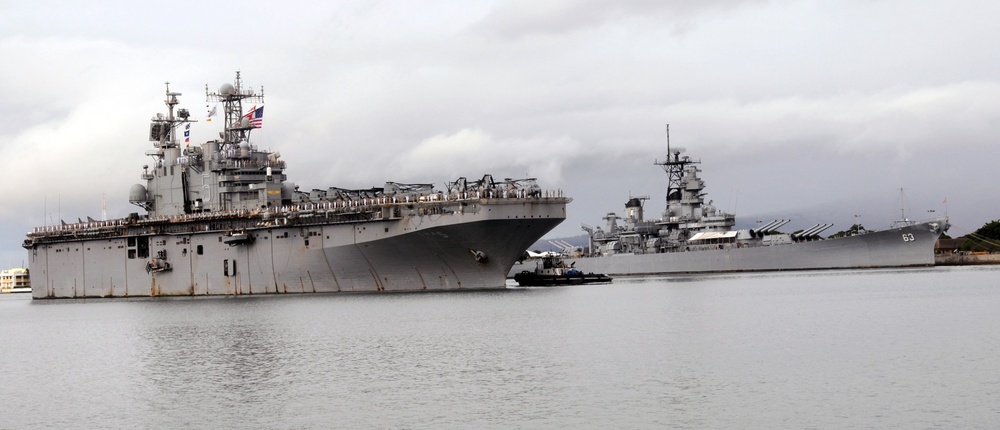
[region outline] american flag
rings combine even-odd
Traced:
[[[256,128],[260,128],[262,125],[263,110],[263,106],[259,107],[256,107],[243,116],[250,120],[250,124]]]

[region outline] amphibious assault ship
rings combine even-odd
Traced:
[[[864,231],[857,226],[842,237],[824,239],[819,235],[833,224],[820,224],[792,233],[781,233],[777,230],[791,220],[775,220],[752,229],[735,229],[735,215],[723,212],[704,200],[705,183],[699,176],[698,162],[683,154],[684,149],[670,147],[668,126],[667,133],[667,160],[653,162],[663,168],[668,177],[666,208],[660,219],[646,220],[643,213],[643,197],[629,199],[625,205],[624,219],[611,212],[604,217],[606,227],[581,226],[588,233],[589,245],[580,258],[567,258],[565,262],[580,271],[622,275],[789,270],[802,269],[838,269],[915,266],[930,266],[934,264],[934,245],[939,236],[950,227],[946,217],[923,222],[902,221],[883,231]]]
[[[568,199],[560,191],[542,191],[534,178],[495,180],[488,174],[477,180],[457,179],[439,191],[430,184],[385,183],[382,187],[358,190],[333,187],[303,191],[286,179],[286,166],[279,153],[261,149],[249,138],[262,121],[263,93],[244,88],[238,71],[235,82],[211,93],[206,85],[206,99],[222,107],[223,129],[219,139],[182,147],[177,135],[193,122],[189,110],[177,108],[179,93],[166,90],[167,113],[154,115],[150,127],[152,165],[143,166],[141,178],[145,183],[131,186],[128,200],[146,211],[120,219],[36,227],[22,244],[28,251],[34,298],[214,295],[488,289],[505,287],[506,274],[528,246],[565,219]]]

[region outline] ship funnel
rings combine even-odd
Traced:
[[[637,221],[643,221],[643,207],[640,198],[630,198],[625,206],[626,210],[626,217],[630,219]]]
[[[617,219],[619,219],[616,214],[612,212],[607,214],[604,218],[607,222],[607,232],[613,232],[617,231]]]

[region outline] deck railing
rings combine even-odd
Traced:
[[[93,221],[36,227],[30,232],[28,236],[56,236],[70,233],[107,231],[132,226],[141,226],[168,223],[180,223],[239,218],[273,218],[320,212],[335,214],[342,214],[380,211],[383,207],[394,207],[414,205],[424,206],[428,205],[437,206],[463,202],[478,202],[486,204],[498,204],[513,203],[524,200],[549,201],[554,200],[567,201],[562,190],[549,190],[533,193],[526,189],[502,190],[481,190],[474,192],[439,193],[416,196],[391,196],[346,200],[339,200],[303,203],[258,209],[239,209],[187,214],[150,216],[138,219],[125,218],[103,221]]]

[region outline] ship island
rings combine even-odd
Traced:
[[[777,219],[753,228],[736,229],[736,217],[715,207],[710,200],[706,202],[705,182],[700,176],[699,161],[685,154],[685,148],[671,147],[668,124],[666,136],[667,155],[665,160],[653,160],[667,173],[666,207],[660,218],[647,219],[644,214],[644,201],[649,197],[628,197],[623,217],[609,211],[604,218],[605,225],[596,227],[585,224],[581,226],[587,235],[587,247],[564,258],[562,263],[578,271],[620,276],[641,275],[877,268],[934,266],[934,247],[939,237],[950,227],[947,217],[918,221],[902,218],[883,230],[871,231],[855,226],[840,237],[824,238],[820,234],[834,224],[818,224],[790,233],[779,231],[792,220]]]
[[[144,210],[114,220],[89,220],[34,228],[25,238],[34,299],[59,298],[291,294],[312,293],[368,293],[504,289],[508,272],[526,249],[566,218],[566,206],[571,200],[559,190],[543,190],[534,178],[497,180],[488,174],[446,182],[442,191],[430,184],[385,182],[383,186],[361,189],[330,187],[305,191],[286,179],[286,164],[277,151],[261,149],[250,135],[261,126],[264,92],[244,87],[239,71],[233,83],[222,84],[216,92],[205,88],[206,100],[222,107],[223,130],[217,139],[183,147],[177,136],[195,121],[166,84],[166,112],[154,115],[149,126],[150,162],[142,167],[141,182],[129,188],[129,202]]]

